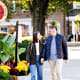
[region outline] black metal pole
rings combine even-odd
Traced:
[[[17,60],[18,48],[18,20],[16,23],[16,37],[15,41],[16,43],[15,54],[15,66],[17,66]]]

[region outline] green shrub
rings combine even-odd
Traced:
[[[10,78],[10,74],[2,71],[0,71],[0,80],[9,80]]]
[[[23,41],[21,42],[23,43],[19,43],[19,48],[26,48],[25,52],[24,52],[19,56],[20,60],[26,60],[26,52],[27,48],[31,42],[32,41],[25,40]]]
[[[20,47],[26,48],[27,48],[27,47],[31,42],[32,41],[25,40],[23,41],[21,42],[23,43],[19,43],[19,47],[22,48]]]

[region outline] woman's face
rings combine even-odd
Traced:
[[[37,35],[37,39],[40,40],[41,40],[41,36],[39,32]]]

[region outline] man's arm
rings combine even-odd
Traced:
[[[62,43],[63,55],[63,59],[66,60],[68,59],[68,54],[67,43],[66,38],[65,40],[64,35],[62,39]]]
[[[45,43],[43,43],[43,47],[41,53],[41,58],[44,58],[45,56]]]

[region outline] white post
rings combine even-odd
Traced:
[[[16,11],[16,4],[15,0],[12,1],[13,5],[13,11]]]
[[[19,25],[18,28],[18,42],[20,42],[21,44],[22,40],[22,26]]]
[[[75,41],[76,30],[75,23],[76,22],[72,21],[72,31],[73,37],[73,41]]]

